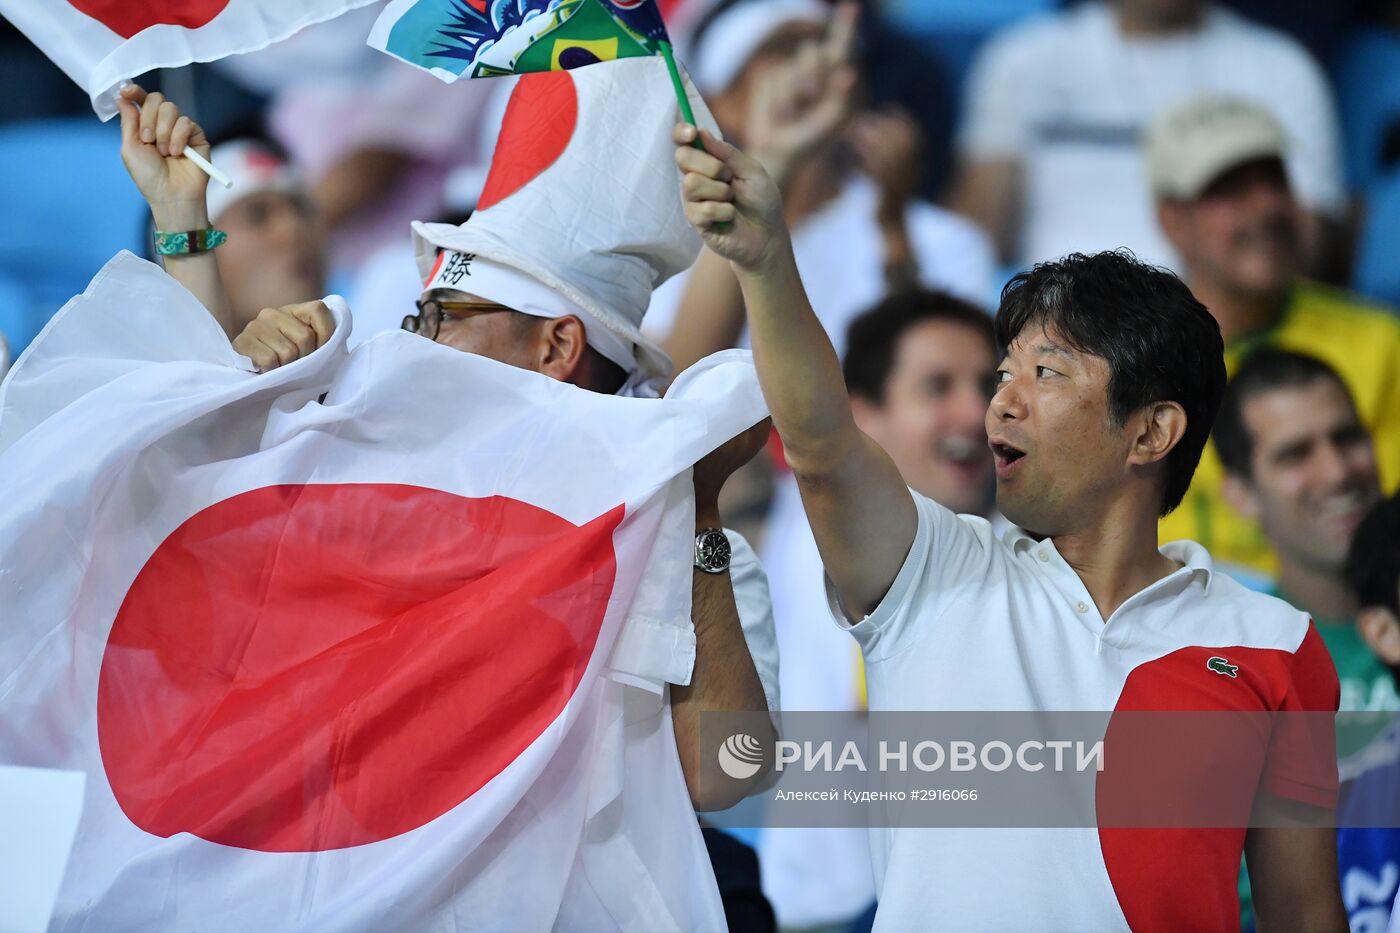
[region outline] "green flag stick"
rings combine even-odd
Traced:
[[[669,42],[661,41],[659,46],[673,84],[682,117],[685,122],[693,126],[697,126],[697,135],[692,145],[696,148],[703,150],[704,146],[699,137],[699,131],[684,83],[675,60],[672,47]]]
[[[681,78],[670,43],[662,40],[659,45],[674,87],[683,120],[687,123],[696,127],[697,134],[692,144],[694,148],[704,151],[704,147],[684,83]],[[723,230],[728,228],[728,222],[714,224],[715,228]]]

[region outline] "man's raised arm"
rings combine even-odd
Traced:
[[[858,618],[874,609],[893,582],[913,542],[918,522],[914,502],[896,467],[881,448],[856,428],[835,350],[810,305],[797,272],[778,190],[759,163],[725,142],[703,133],[704,151],[692,147],[697,130],[686,124],[675,129],[676,159],[683,173],[682,192],[687,216],[713,252],[731,261],[747,306],[750,337],[760,383],[794,475],[825,566],[846,608]]]

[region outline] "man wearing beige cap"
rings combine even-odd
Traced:
[[[1207,95],[1191,98],[1160,113],[1149,126],[1144,142],[1147,166],[1162,229],[1181,256],[1192,291],[1218,321],[1224,338],[1227,369],[1232,373],[1241,358],[1265,344],[1316,355],[1340,373],[1354,397],[1362,419],[1373,435],[1383,489],[1392,490],[1400,476],[1400,324],[1392,315],[1344,293],[1302,279],[1301,216],[1284,162],[1286,135],[1276,120],[1260,105],[1241,98]],[[1183,505],[1159,523],[1160,540],[1192,539],[1203,543],[1218,559],[1271,576],[1277,574],[1277,561],[1261,529],[1229,508],[1222,498],[1223,471],[1213,445],[1207,446]]]

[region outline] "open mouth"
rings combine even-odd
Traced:
[[[996,466],[997,476],[1006,476],[1021,459],[1025,457],[1025,452],[1008,444],[998,441],[989,441],[989,445],[994,455]]]

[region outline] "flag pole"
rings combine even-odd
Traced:
[[[668,41],[662,40],[659,44],[660,49],[668,70],[680,108],[681,115],[684,121],[692,126],[696,126],[695,119],[686,88],[680,74],[673,52],[672,46]],[[695,148],[703,150],[704,146],[699,137],[699,129],[697,125],[697,134],[692,144]]]

